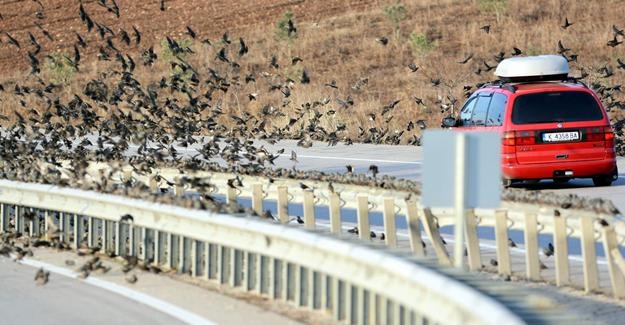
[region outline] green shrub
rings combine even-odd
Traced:
[[[543,49],[537,46],[531,45],[529,45],[525,51],[524,51],[526,55],[530,56],[534,56],[538,55],[545,54],[545,50],[544,52]]]
[[[387,18],[394,26],[395,30],[399,30],[399,24],[407,18],[407,10],[403,4],[398,0],[397,3],[389,5],[384,8],[384,12]]]
[[[507,0],[478,0],[478,5],[481,10],[493,12],[501,12],[505,10],[507,6]]]
[[[175,51],[169,46],[167,39],[163,39],[160,43],[160,57],[169,62],[186,61],[191,46],[194,40],[187,38],[178,40],[174,40],[178,45],[182,51],[177,54],[173,52]],[[193,72],[189,70],[184,71],[180,66],[178,65],[170,67],[170,72],[172,76],[177,75],[184,81],[190,81]]]
[[[44,70],[48,72],[53,82],[67,85],[73,77],[77,71],[76,67],[74,66],[70,57],[63,53],[53,53],[46,56],[46,59],[44,65]]]
[[[420,56],[424,55],[428,53],[432,50],[436,48],[437,43],[430,40],[425,35],[414,32],[409,35],[409,44],[414,54]]]
[[[191,38],[183,38],[185,39],[176,40],[174,39],[179,46],[183,51],[180,53],[176,54],[169,45],[167,39],[161,40],[160,45],[161,46],[160,51],[160,57],[167,61],[173,61],[177,57],[183,60],[186,60],[187,55],[190,48],[193,42]]]
[[[297,38],[297,31],[289,33],[289,19],[296,27],[296,23],[295,21],[293,12],[289,10],[285,12],[280,20],[276,24],[275,36],[277,40],[284,40],[291,41]]]

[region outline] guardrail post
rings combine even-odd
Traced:
[[[329,295],[330,292],[329,287],[328,275],[322,273],[321,275],[320,273],[320,291],[319,304],[321,309],[325,311],[329,310],[328,309]]]
[[[128,246],[129,256],[137,256],[136,235],[136,227],[132,224],[129,225],[128,234]],[[169,250],[168,253],[169,255]]]
[[[174,188],[173,188],[175,197],[176,196],[180,196],[184,195],[185,190],[184,185],[180,176],[178,176],[174,178]]]
[[[123,256],[124,252],[124,249],[125,237],[123,234],[124,230],[124,226],[122,222],[118,221],[119,222],[115,222],[115,249],[114,251],[116,256]]]
[[[34,215],[33,217],[29,222],[29,233],[30,237],[39,237],[40,231],[40,215],[39,210],[35,210],[31,208],[31,213],[32,211]]]
[[[537,220],[537,214],[534,212],[525,213],[525,225],[524,234],[526,254],[526,275],[528,279],[535,281],[540,280],[540,265],[538,243]]]
[[[23,234],[24,232],[24,226],[23,207],[15,205],[15,225],[16,233]]]
[[[271,277],[270,272],[269,261],[269,257],[260,254],[256,256],[258,261],[259,281],[260,289],[259,293],[264,294],[269,294],[269,280]]]
[[[378,320],[376,320],[375,324],[389,324],[391,323],[389,318],[388,307],[388,301],[387,297],[379,296],[379,305]]]
[[[255,271],[254,258],[254,253],[246,252],[244,256],[244,264],[245,269],[244,276],[245,287],[246,291],[251,291],[256,289],[255,284],[256,283],[255,279],[256,275],[254,269]]]
[[[77,250],[80,246],[81,240],[82,242],[83,232],[82,217],[76,214],[73,215],[74,228],[74,232],[73,237],[74,237],[73,244],[73,248]],[[36,218],[38,219],[39,217],[37,214]]]
[[[102,244],[101,248],[103,252],[107,251],[110,244],[109,242],[110,234],[109,221],[108,221],[104,219],[101,220],[102,234]]]
[[[264,196],[262,184],[257,183],[252,185],[252,207],[255,212],[259,215],[263,215],[263,196]]]
[[[230,260],[231,265],[230,267],[231,271],[229,284],[233,287],[237,287],[241,286],[242,282],[243,264],[243,252],[237,249],[232,249],[232,256]]]
[[[359,238],[365,240],[371,240],[370,230],[369,215],[369,203],[367,195],[359,195],[357,199],[358,203],[357,207],[358,229]]]
[[[602,233],[604,250],[607,262],[610,279],[612,288],[612,292],[615,298],[619,299],[625,297],[625,279],[619,269],[614,255],[620,253],[618,250],[618,244],[614,225],[602,226]]]
[[[154,230],[154,262],[153,260],[154,265],[160,265],[163,261],[164,256],[163,255],[163,237],[164,237],[162,232],[157,230]]]
[[[191,239],[191,262],[191,276],[196,277],[197,277],[198,273],[199,256],[198,252],[199,250],[197,241],[193,239]]]
[[[412,199],[406,201],[406,220],[408,228],[408,233],[411,249],[414,254],[418,256],[425,256],[425,251],[423,244],[419,222],[418,206],[416,200]],[[396,242],[396,230],[391,234],[389,229],[386,234],[386,238],[388,241],[391,237],[393,242]],[[385,214],[387,209],[391,210],[393,213],[393,227],[394,229],[394,199],[392,199],[393,202],[390,202],[390,206],[386,206],[386,200],[385,203]],[[386,225],[386,219],[385,222]]]
[[[167,233],[167,266],[170,270],[175,268],[176,264],[176,257],[177,257],[175,252],[176,248],[176,244],[175,242],[176,236],[171,233]]]
[[[295,265],[294,275],[295,279],[295,304],[300,307],[304,305],[305,299],[305,285],[303,282],[305,278],[303,267],[299,266],[300,265]]]
[[[581,243],[583,262],[584,286],[587,293],[594,291],[598,288],[598,276],[596,258],[594,223],[594,216],[588,215],[584,215],[580,217]]]
[[[383,216],[384,224],[385,242],[388,247],[395,248],[397,244],[396,235],[395,209],[395,198],[384,198],[384,205]],[[416,212],[416,204],[413,211]]]
[[[3,233],[8,231],[8,224],[7,209],[5,204],[1,202],[0,207],[0,233]]]
[[[148,239],[147,228],[145,227],[140,227],[140,237],[141,249],[139,259],[147,262],[147,258],[148,254],[147,249],[148,243]]]
[[[154,173],[153,173],[148,176],[148,185],[152,193],[157,193],[159,189],[159,185],[157,179],[157,175]]]
[[[303,197],[304,226],[308,229],[315,229],[316,225],[314,207],[314,193],[310,190],[303,190]]]
[[[618,268],[620,272],[621,277],[625,276],[625,260],[621,254],[619,248],[613,248],[610,252],[610,254],[613,259],[614,263]]]
[[[346,294],[345,297],[345,304],[346,308],[345,313],[346,322],[349,324],[355,324],[356,320],[356,315],[357,311],[355,305],[357,303],[357,299],[353,284],[347,283],[345,285]]]
[[[230,262],[232,249],[228,247],[222,246],[224,245],[219,245],[218,251],[220,255],[219,259],[219,267],[218,265],[219,274],[218,278],[220,284],[224,284],[228,283],[230,274],[231,275],[232,271],[230,268]]]
[[[87,217],[87,241],[88,247],[95,247],[96,245],[96,236],[95,232],[96,232],[95,218],[93,217]],[[50,219],[49,217],[49,213],[47,211],[47,218]]]
[[[179,241],[179,251],[178,268],[181,273],[185,273],[185,274],[189,272],[190,252],[190,246],[186,237],[182,235],[180,235],[179,237],[178,235]]]
[[[50,231],[50,224],[52,221],[50,216],[50,212],[48,210],[44,210],[44,230],[43,228],[44,233],[44,237],[46,240],[50,240],[49,229]],[[2,213],[3,215],[5,214],[3,213]]]
[[[146,262],[148,261],[152,263],[156,258],[157,251],[156,253],[155,249],[155,241],[157,241],[156,234],[156,230],[153,230],[148,228],[146,231],[145,248],[146,246]]]
[[[496,247],[496,251],[498,266],[498,273],[502,275],[511,275],[511,265],[509,248],[508,243],[509,239],[508,235],[507,214],[507,210],[495,210],[495,227]]]
[[[237,189],[229,186],[227,189],[226,196],[227,204],[231,206],[235,206],[237,203]]]
[[[68,222],[66,222],[66,217],[65,213],[61,212],[59,214],[59,224],[60,238],[59,238],[61,242],[66,243],[68,242]],[[16,217],[19,213],[16,209]],[[17,205],[16,208],[17,209]]]
[[[365,298],[366,298],[365,291],[361,286],[357,286],[355,292],[356,290],[356,320],[357,324],[364,325],[368,323],[368,321],[365,316],[367,312],[367,302]]]
[[[205,249],[204,250],[205,265],[204,266],[204,276],[205,280],[215,279],[216,259],[216,253],[213,245],[208,242],[204,242]]]
[[[286,262],[285,275],[284,273],[285,288],[286,288],[284,296],[285,301],[296,301],[296,294],[299,287],[296,283],[296,275],[295,275],[297,267],[291,263]]]
[[[332,312],[334,320],[339,321],[345,319],[345,283],[337,278],[338,277],[333,277],[332,282]]]
[[[477,233],[477,223],[475,211],[472,209],[465,213],[466,217],[465,224],[465,234],[467,250],[468,258],[469,269],[473,271],[480,270],[482,267],[479,244],[479,239]]]
[[[318,273],[311,269],[308,269],[307,285],[308,289],[307,306],[312,310],[318,308],[319,301],[318,296],[319,298],[319,288]]]
[[[439,231],[437,227],[434,222],[434,216],[429,208],[425,208],[421,210],[423,214],[422,222],[423,222],[426,233],[430,239],[431,243],[439,261],[439,264],[446,266],[452,266],[451,260],[445,248]]]
[[[392,307],[392,323],[397,324],[402,324],[402,311],[403,311],[400,303],[396,301],[393,301],[391,305]]]
[[[277,187],[278,194],[277,203],[278,217],[281,223],[285,224],[289,222],[288,205],[288,186],[281,185]]]
[[[123,171],[123,181],[126,182],[131,182],[132,180],[133,171],[132,168],[124,168]]]
[[[271,276],[269,280],[269,294],[272,299],[279,299],[280,295],[280,290],[281,290],[280,286],[281,266],[281,261],[277,259],[273,258],[269,258],[270,260],[270,267],[269,272]]]
[[[340,234],[342,230],[341,219],[341,206],[340,197],[338,193],[333,192],[329,194],[329,215],[330,219],[331,233],[336,234]]]
[[[560,215],[558,216],[554,216],[554,254],[555,260],[556,282],[556,286],[564,286],[570,283],[569,267],[568,244],[567,238],[566,219],[566,215]]]

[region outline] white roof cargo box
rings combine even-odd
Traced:
[[[522,82],[537,81],[562,80],[567,78],[569,71],[568,61],[564,57],[557,55],[541,55],[540,56],[514,57],[505,59],[498,64],[495,73],[501,80],[506,81]]]

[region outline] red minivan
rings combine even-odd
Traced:
[[[443,126],[453,126],[463,130],[490,131],[500,132],[502,136],[502,171],[504,179],[504,185],[508,186],[516,182],[532,180],[551,179],[555,182],[566,182],[573,178],[592,178],[594,186],[609,186],[618,176],[614,145],[614,135],[606,111],[595,93],[582,84],[572,82],[550,81],[512,82],[504,80],[493,84],[483,86],[470,96],[459,113],[458,119],[446,119]]]

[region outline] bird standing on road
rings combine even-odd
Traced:
[[[296,152],[292,150],[291,152],[290,159],[288,159],[296,163],[298,162],[297,158],[297,154]]]
[[[40,268],[36,273],[36,274],[34,279],[38,286],[39,285],[44,285],[48,282],[49,278],[49,271],[47,271],[42,268]]]
[[[377,165],[370,165],[369,168],[369,172],[371,172],[374,178],[376,177],[379,172],[379,169]]]
[[[125,277],[126,282],[133,284],[137,282],[138,279],[136,275],[135,274],[131,274]]]

